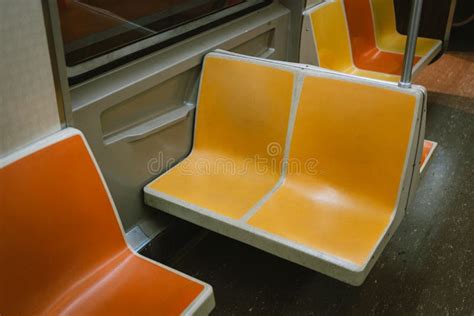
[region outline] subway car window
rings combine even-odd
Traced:
[[[110,69],[118,65],[142,56],[150,52],[170,45],[178,41],[256,9],[271,2],[266,0],[124,0],[58,0],[58,5],[66,63],[69,77],[87,77]]]

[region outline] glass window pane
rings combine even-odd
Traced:
[[[180,36],[199,27],[215,22],[212,18],[215,14],[216,19],[223,19],[227,16],[234,16],[241,10],[246,10],[253,6],[261,5],[271,1],[265,0],[58,0],[59,12],[67,66],[71,67],[131,45],[154,36],[168,32],[170,34],[156,41],[149,41],[150,46],[168,40],[174,36]],[[137,51],[146,47],[146,43],[123,52],[124,55]],[[186,24],[195,23],[191,29],[186,29]],[[203,23],[199,24],[202,19]]]

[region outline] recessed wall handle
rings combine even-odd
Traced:
[[[266,58],[264,59],[271,57],[275,52],[276,51],[275,48],[270,47],[268,48],[257,57],[264,58]]]
[[[150,135],[159,132],[184,120],[187,118],[191,111],[195,110],[195,105],[187,104],[183,106],[171,111],[126,130],[115,134],[105,138],[104,143],[108,145],[121,141],[122,142],[133,142],[145,138]]]

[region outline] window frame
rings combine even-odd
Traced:
[[[151,53],[168,47],[179,42],[249,13],[271,4],[273,0],[249,0],[247,1],[230,7],[223,10],[212,13],[156,34],[112,50],[103,54],[89,58],[82,62],[75,65],[66,66],[67,77],[70,85],[75,85],[112,70],[120,66],[133,61]]]

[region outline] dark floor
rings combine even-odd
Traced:
[[[380,315],[474,315],[474,116],[473,112],[446,106],[447,98],[437,98],[435,94],[429,100],[427,138],[439,142],[433,161],[421,183],[416,197],[400,227],[376,264],[363,286],[353,287],[246,245],[211,232],[202,233],[201,240],[182,255],[178,255],[169,263],[175,268],[213,285],[217,305],[212,315],[331,315],[335,314]]]

